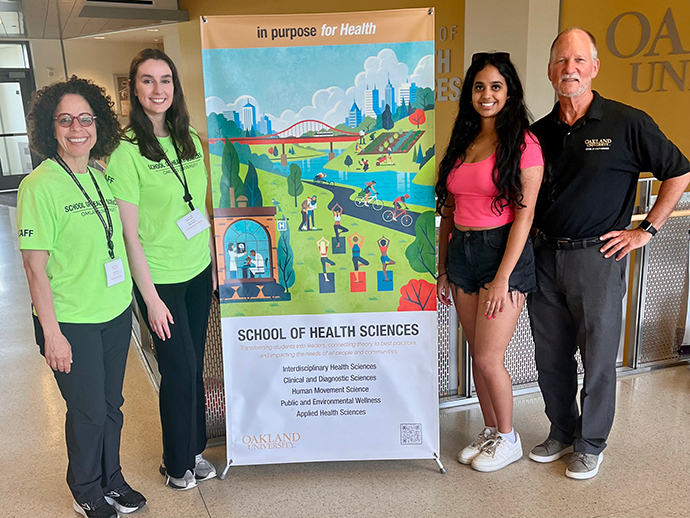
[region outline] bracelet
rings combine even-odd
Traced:
[[[447,272],[442,272],[444,273],[440,273],[436,278],[436,280],[440,279],[443,275],[447,275]]]

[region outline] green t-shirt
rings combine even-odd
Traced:
[[[139,209],[139,237],[145,253],[154,284],[170,284],[188,281],[203,271],[211,261],[209,246],[209,228],[188,240],[177,225],[177,221],[190,212],[188,204],[183,200],[184,188],[165,160],[154,162],[142,156],[136,143],[122,140],[119,146],[110,157],[105,175],[116,198],[137,205]],[[204,213],[207,188],[207,173],[203,160],[203,151],[196,132],[191,131],[197,152],[196,156],[190,160],[183,160],[184,171],[195,208]],[[158,139],[166,155],[182,180],[182,173],[171,137]]]
[[[46,269],[53,295],[57,321],[63,323],[100,323],[107,322],[118,316],[132,303],[132,285],[124,243],[122,226],[117,205],[106,180],[98,171],[91,171],[106,201],[113,225],[114,255],[121,258],[125,269],[125,281],[107,288],[105,265],[110,260],[104,226],[78,187],[61,166],[50,159],[43,162],[21,182],[18,192],[17,221],[19,250],[45,250],[50,253]],[[77,174],[77,178],[106,220],[98,194],[88,174]]]

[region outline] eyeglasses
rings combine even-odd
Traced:
[[[62,113],[52,118],[62,127],[68,128],[72,126],[74,120],[77,120],[80,126],[85,127],[91,126],[97,117],[95,115],[88,113],[82,113],[78,115],[74,116],[70,114],[66,113]]]
[[[507,52],[498,52],[490,53],[484,52],[480,52],[472,55],[471,59],[472,63],[485,60],[492,61],[496,63],[503,63],[509,61],[511,55]]]

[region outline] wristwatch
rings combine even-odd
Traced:
[[[640,228],[645,231],[650,233],[654,237],[658,231],[652,224],[649,220],[645,219],[639,224],[639,228]]]

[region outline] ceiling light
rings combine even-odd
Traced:
[[[104,40],[106,38],[103,36],[95,36],[94,39],[100,40]]]
[[[147,32],[159,32],[159,29],[147,29]]]

